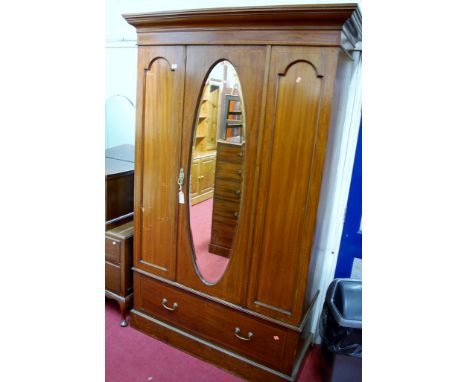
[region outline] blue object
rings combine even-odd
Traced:
[[[361,119],[352,176],[347,206],[346,214],[335,273],[334,278],[350,278],[354,258],[362,259],[362,235],[361,228],[362,206],[362,119]]]

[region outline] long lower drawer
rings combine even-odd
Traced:
[[[284,354],[287,343],[288,329],[253,317],[212,301],[158,281],[135,273],[135,308],[141,311],[151,315],[160,320],[165,321],[179,328],[218,344],[228,349],[265,365],[278,369],[285,364]]]

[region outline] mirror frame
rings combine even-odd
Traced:
[[[245,114],[244,99],[241,82],[236,68],[232,62],[225,58],[220,58],[213,63],[209,68],[201,83],[197,98],[195,111],[191,126],[190,143],[187,173],[185,185],[186,203],[186,212],[188,241],[189,243],[192,262],[195,272],[200,280],[207,286],[215,286],[221,281],[227,272],[231,261],[236,252],[238,234],[240,230],[241,218],[243,215],[244,203],[245,197],[240,198],[238,220],[234,237],[231,255],[228,260],[228,263],[221,276],[215,282],[211,282],[205,279],[198,265],[194,244],[192,230],[190,215],[190,179],[191,175],[194,141],[197,130],[197,122],[200,112],[201,102],[207,82],[214,68],[220,63],[227,62],[234,70],[238,77],[238,90],[240,98],[244,124],[243,129],[243,143],[245,148],[246,142],[246,123],[247,119]],[[245,175],[245,165],[247,161],[246,149],[244,150],[243,171]],[[245,190],[245,177],[241,183],[241,195],[243,195]]]

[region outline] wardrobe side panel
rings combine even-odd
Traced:
[[[136,178],[135,195],[135,237],[136,237],[134,266],[159,276],[171,279],[175,277],[177,228],[179,157],[183,109],[183,95],[185,71],[185,48],[181,46],[154,47],[139,47],[139,88],[137,112]]]
[[[249,288],[249,308],[297,325],[302,318],[304,295],[319,193],[328,126],[328,119],[336,66],[337,50],[311,47],[273,47],[271,56],[261,162],[257,211],[255,229],[252,270]]]

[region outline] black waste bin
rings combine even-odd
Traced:
[[[357,382],[362,380],[362,282],[359,280],[347,279],[335,279],[330,285],[328,289],[321,317],[320,332],[322,339],[322,378],[324,382]]]

